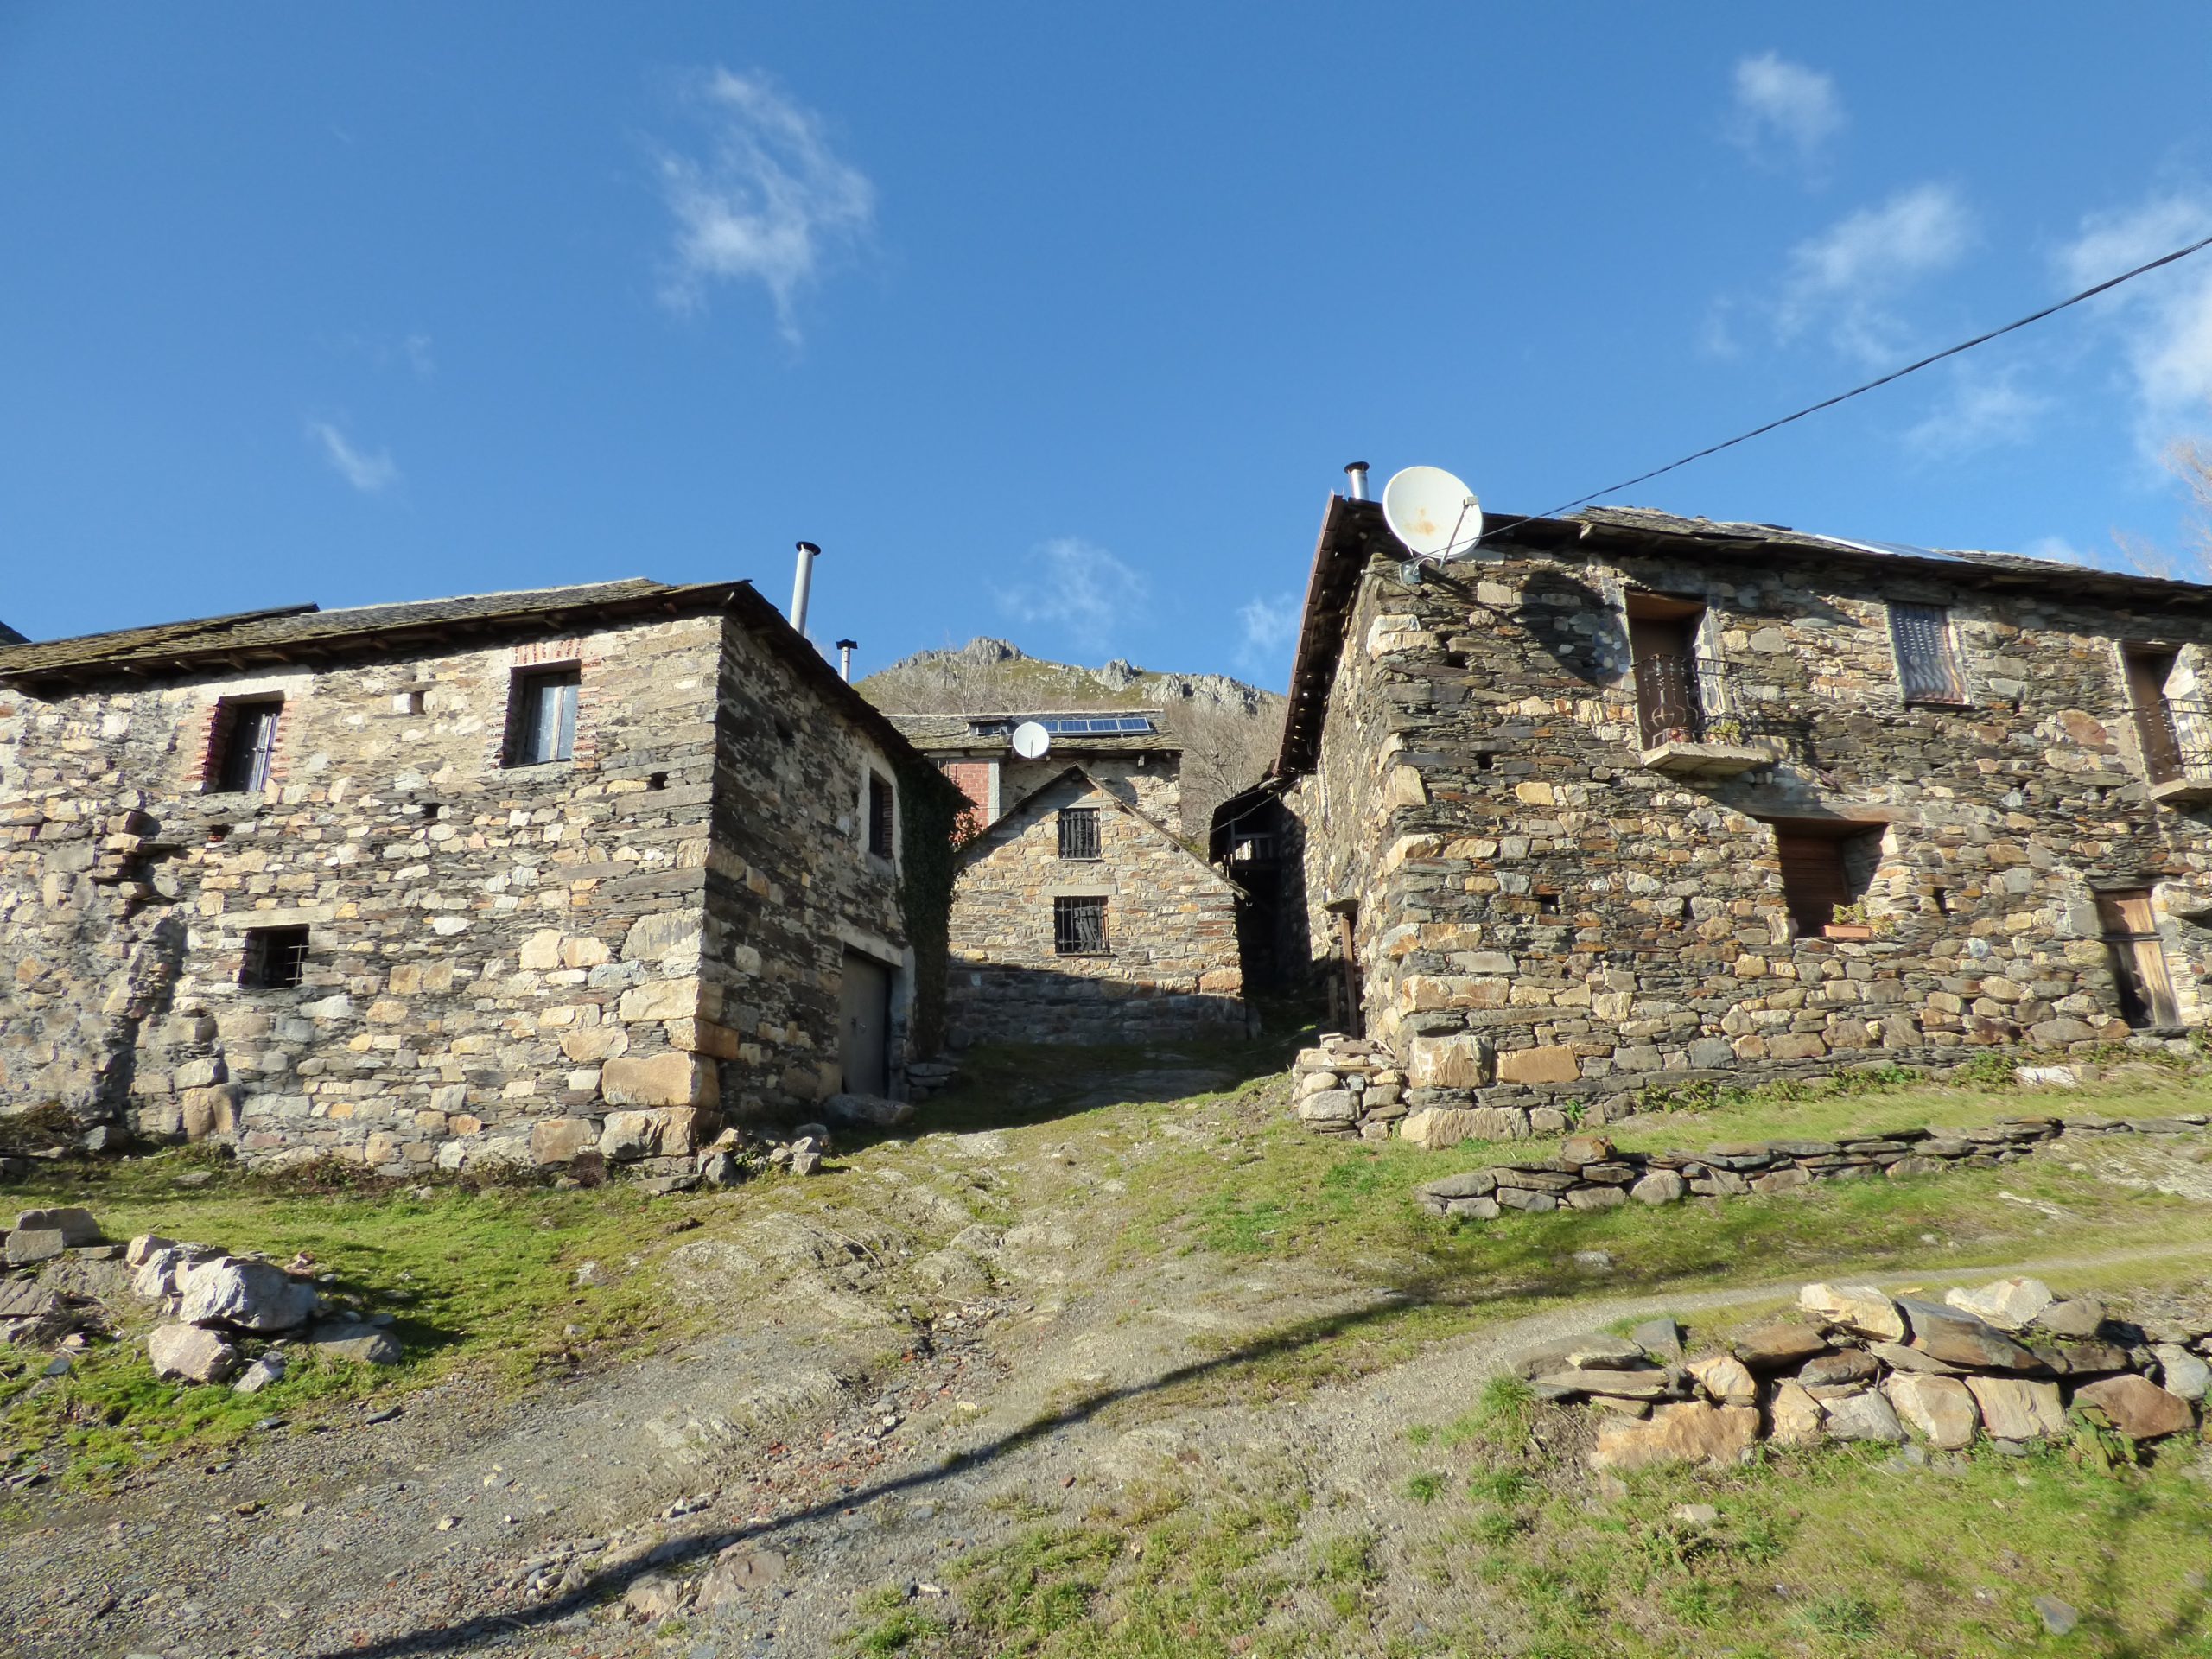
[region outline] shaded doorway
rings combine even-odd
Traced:
[[[849,950],[843,956],[841,997],[840,1055],[845,1092],[883,1096],[888,1093],[891,969],[872,959]]]

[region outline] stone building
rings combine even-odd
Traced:
[[[949,1023],[952,1039],[1100,1043],[1242,1032],[1245,1017],[1237,936],[1237,886],[1185,846],[1168,828],[1180,820],[1180,750],[1162,730],[1160,709],[1091,709],[1058,712],[893,716],[900,729],[961,788],[968,801],[950,922]],[[1010,747],[1014,728],[1032,720],[1045,728],[1052,747],[1043,758],[1024,759]]]
[[[1333,987],[1339,1019],[1405,1071],[1413,1108],[1591,1097],[1601,1109],[1650,1082],[1746,1080],[1867,1061],[1942,1065],[1995,1044],[2088,1045],[2201,1023],[2212,965],[2212,728],[2199,686],[2212,636],[2212,588],[1989,553],[1947,553],[1617,509],[1558,519],[1496,519],[1478,559],[1414,566],[1370,500],[1333,498],[1319,537],[1275,780],[1302,826],[1307,949]]]
[[[387,1171],[608,1156],[683,1158],[723,1118],[804,1115],[840,1087],[897,1093],[903,1065],[940,1014],[944,881],[912,879],[903,836],[941,844],[960,803],[939,775],[745,582],[672,586],[639,581],[327,612],[306,606],[0,649],[0,1103],[13,1110],[58,1102],[86,1122],[230,1142],[255,1160],[334,1152]]]
[[[957,863],[950,932],[948,1014],[952,1039],[1105,1043],[1243,1033],[1244,1019],[1234,886],[1106,779],[1081,765],[1066,766],[961,847]]]

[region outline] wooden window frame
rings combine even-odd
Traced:
[[[893,861],[896,842],[896,788],[892,779],[872,766],[868,771],[864,792],[865,832],[868,854],[888,862]]]
[[[1904,706],[1952,709],[1974,707],[1967,683],[1965,652],[1950,606],[1926,601],[1889,600],[1885,602],[1893,665],[1901,701]],[[1940,636],[1947,682],[1941,692],[1915,689],[1915,676],[1908,667],[1906,637],[1900,630],[1901,617],[1915,613],[1933,613],[1940,620]]]
[[[219,699],[212,715],[207,761],[203,775],[204,792],[232,794],[256,794],[264,792],[275,771],[277,744],[281,735],[285,700],[279,695],[259,695]],[[245,722],[249,717],[262,741],[245,740]]]
[[[2156,918],[2151,886],[2136,887],[2092,889],[2101,936],[2107,950],[2123,1020],[2135,1029],[2175,1028],[2183,1023]]]
[[[502,758],[503,767],[513,769],[564,764],[574,761],[581,716],[582,678],[581,664],[572,663],[531,666],[513,671],[511,680],[505,736]],[[540,721],[543,691],[560,688],[569,689],[565,719],[555,737],[558,753],[542,754],[536,753],[543,728]]]

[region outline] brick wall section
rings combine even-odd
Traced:
[[[1159,827],[1117,804],[1120,796],[1100,781],[1078,773],[1037,791],[963,855],[953,903],[949,998],[955,1040],[1116,1042],[1242,1030],[1244,1017],[1232,886]],[[1053,897],[1104,893],[1109,956],[1060,956],[1054,951]],[[1101,858],[1067,861],[1058,855],[1058,812],[1070,805],[1097,810]]]
[[[205,678],[46,701],[0,694],[0,1107],[59,1101],[90,1121],[124,1121],[147,1135],[227,1139],[256,1160],[338,1152],[385,1169],[562,1159],[610,1136],[621,1154],[682,1153],[717,1114],[789,1110],[836,1087],[836,969],[847,935],[897,963],[904,946],[893,870],[870,868],[855,814],[868,741],[734,620],[708,615],[606,627],[570,641],[486,645],[350,666]],[[560,660],[580,664],[583,685],[574,760],[524,768],[499,764],[514,670]],[[277,773],[257,797],[202,789],[209,712],[222,696],[283,694]],[[308,927],[307,979],[296,990],[249,990],[237,982],[250,927]],[[426,693],[421,714],[403,713],[409,688]]]
[[[1306,870],[1315,955],[1326,954],[1332,899],[1357,901],[1369,1029],[1407,1065],[1412,1106],[1611,1093],[1646,1082],[1872,1059],[1958,1059],[1967,1047],[2027,1040],[2062,1047],[2126,1034],[2091,893],[2094,884],[2150,886],[2184,1020],[2202,1019],[2212,936],[2191,919],[2212,912],[2212,836],[2202,817],[2147,799],[2116,640],[2183,642],[2185,672],[2206,644],[2204,622],[2069,600],[2063,578],[1997,591],[1913,570],[1775,557],[1759,568],[1653,556],[1578,560],[1505,544],[1503,560],[1403,585],[1394,562],[1376,561],[1362,579],[1314,771],[1289,798],[1307,828]],[[1773,733],[1779,764],[1721,781],[1669,777],[1643,766],[1622,605],[1626,586],[1707,601],[1709,643],[1735,668],[1747,730]],[[1866,902],[1881,932],[1863,944],[1796,936],[1784,902],[1771,817],[1853,818],[1874,835]],[[1963,651],[1972,708],[1905,707],[1898,697],[1884,601],[1948,605]]]

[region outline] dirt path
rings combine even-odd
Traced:
[[[85,1508],[50,1529],[13,1538],[0,1573],[0,1612],[25,1659],[67,1655],[442,1654],[804,1656],[834,1654],[861,1593],[887,1584],[935,1586],[952,1557],[1007,1540],[1057,1514],[1073,1520],[1107,1491],[1173,1460],[1203,1476],[1262,1457],[1287,1460],[1344,1513],[1389,1534],[1401,1525],[1411,1424],[1450,1421],[1510,1356],[1541,1340],[1663,1312],[1694,1315],[1790,1299],[1796,1280],[1719,1289],[1590,1299],[1500,1325],[1292,1407],[1182,1409],[1129,1425],[1128,1405],[1241,1357],[1157,1286],[1133,1313],[1129,1283],[1106,1285],[1048,1313],[1017,1302],[977,1309],[974,1329],[925,1344],[880,1387],[845,1389],[798,1434],[690,1455],[645,1427],[725,1409],[730,1390],[713,1375],[720,1345],[594,1380],[499,1430],[472,1398],[419,1396],[402,1418],[346,1436],[349,1455],[307,1471],[277,1446],[218,1471],[175,1470],[139,1502]],[[651,1575],[680,1575],[727,1552],[741,1564],[727,1601],[687,1613],[675,1646],[601,1605]],[[2142,1268],[2212,1255],[2195,1244],[2049,1258],[1968,1272],[1870,1274],[1837,1267],[1830,1276],[1894,1285]],[[1345,1298],[1318,1320],[1357,1319],[1389,1299]]]

